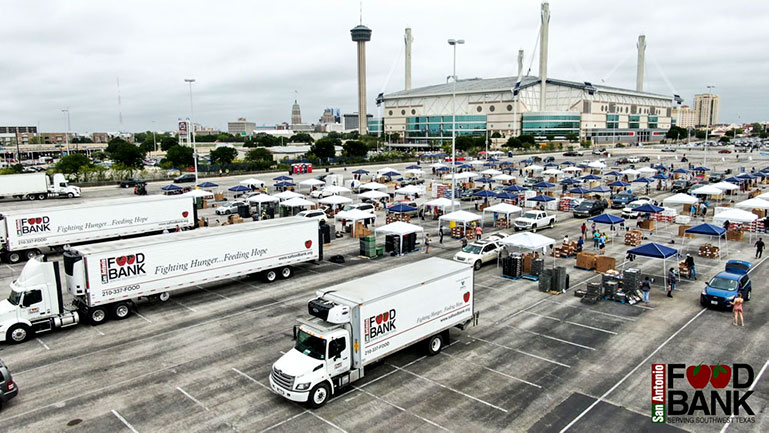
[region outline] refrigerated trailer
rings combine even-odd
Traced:
[[[153,233],[159,233],[166,229],[170,230],[194,228],[196,224],[197,212],[194,201],[190,196],[147,196],[95,201],[62,206],[5,211],[0,212],[0,259],[12,263],[54,251],[60,251],[61,247],[110,239]]]
[[[80,188],[76,186],[70,186],[63,174],[57,173],[50,176],[43,172],[37,173],[0,175],[0,198],[11,197],[18,199],[39,200],[56,197],[67,198],[79,197],[82,194]]]
[[[274,363],[269,379],[271,390],[292,401],[308,403],[310,407],[320,407],[332,396],[351,383],[364,377],[364,368],[379,360],[414,344],[424,342],[429,355],[436,355],[449,342],[449,329],[455,327],[462,329],[477,322],[478,314],[474,311],[473,266],[439,258],[431,258],[319,290],[308,304],[310,319],[301,319],[294,328],[295,346]]]
[[[171,292],[221,280],[258,273],[268,282],[293,276],[293,265],[323,258],[317,220],[298,217],[288,217],[211,228],[73,247],[65,253],[63,259],[64,275],[60,276],[59,263],[46,261],[44,256],[37,256],[26,263],[18,278],[11,283],[11,293],[8,299],[0,301],[0,340],[15,343],[23,342],[35,333],[75,325],[82,320],[97,326],[110,318],[120,320],[129,316],[137,299],[150,298],[163,302],[169,300]],[[63,299],[63,284],[72,297],[72,304],[65,306]]]

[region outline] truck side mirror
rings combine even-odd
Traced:
[[[293,340],[296,340],[297,338],[297,325],[295,325],[294,324],[292,333],[293,337]]]

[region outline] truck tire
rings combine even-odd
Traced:
[[[35,195],[31,194],[25,197],[26,199],[32,201],[36,199]]]
[[[130,306],[127,304],[129,303],[122,302],[115,304],[112,308],[112,318],[116,320],[122,320],[130,316],[130,311],[131,313]]]
[[[293,271],[291,267],[289,266],[285,266],[280,269],[280,277],[283,279],[287,279],[293,276]]]
[[[88,317],[91,325],[95,326],[99,325],[103,323],[107,320],[107,314],[104,308],[100,307],[90,309],[88,313]]]
[[[37,249],[29,249],[31,250],[26,250],[24,253],[26,259],[29,260],[30,260],[37,256],[41,254],[41,251]]]
[[[317,385],[310,391],[307,402],[311,408],[319,408],[323,406],[328,401],[330,394],[330,389],[327,383],[324,382]]]
[[[270,269],[270,270],[265,271],[263,277],[266,282],[271,283],[277,280],[278,276],[278,272],[274,269]]]
[[[532,226],[532,232],[536,233],[537,229],[537,225],[535,224],[533,225]]]
[[[7,260],[9,263],[14,264],[18,263],[22,260],[22,256],[19,252],[13,251],[12,252],[8,252],[6,256]]]
[[[443,344],[443,339],[440,334],[436,334],[431,337],[427,340],[427,351],[428,355],[433,356],[438,354],[442,350]]]
[[[552,229],[554,226],[554,220],[551,220],[549,223],[548,227]]]
[[[67,198],[74,198],[74,194],[70,192],[70,193],[67,194]]]
[[[482,267],[482,261],[480,260],[476,260],[473,265],[474,270],[477,271]]]
[[[168,292],[163,292],[157,295],[157,300],[159,300],[161,302],[165,302],[169,300],[170,298],[170,293]]]
[[[27,325],[21,324],[17,324],[10,327],[7,332],[6,337],[6,341],[12,344],[19,344],[29,339],[31,334],[31,329]]]
[[[38,194],[37,199],[40,200],[45,200],[47,198],[47,194]]]

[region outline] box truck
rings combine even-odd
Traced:
[[[269,379],[271,390],[292,401],[307,403],[311,407],[320,407],[332,396],[351,383],[364,377],[365,367],[391,354],[416,343],[424,342],[428,354],[435,355],[448,343],[449,329],[456,326],[462,329],[477,322],[478,315],[474,310],[473,267],[440,258],[431,258],[317,291],[317,297],[308,302],[309,319],[301,319],[294,328],[295,346],[274,363]]]
[[[0,198],[12,197],[17,199],[40,200],[57,197],[68,198],[80,197],[81,191],[79,187],[75,186],[70,186],[63,174],[58,173],[51,176],[43,172],[37,173],[0,175]]]
[[[64,276],[62,280],[58,263],[46,261],[44,256],[37,256],[26,263],[18,278],[11,283],[11,292],[8,299],[0,301],[0,340],[19,344],[35,333],[76,325],[81,319],[97,326],[110,318],[120,320],[129,316],[136,300],[149,298],[163,302],[168,300],[171,292],[224,279],[259,273],[269,282],[293,276],[293,265],[322,258],[317,221],[303,218],[291,217],[217,227],[80,246],[66,251],[63,257]],[[64,307],[62,283],[73,297],[72,304]]]
[[[87,202],[78,204],[43,208],[38,207],[9,211],[0,211],[0,259],[12,263],[31,258],[43,253],[58,251],[64,246],[151,233],[161,233],[164,229],[193,228],[196,224],[196,208],[192,197],[183,196],[148,196]]]

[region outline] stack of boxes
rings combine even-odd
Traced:
[[[360,256],[368,258],[376,257],[376,238],[372,235],[360,237],[359,243],[360,247]],[[387,243],[388,248],[390,239],[388,237]]]
[[[596,269],[595,267],[596,272],[602,273],[606,272],[610,270],[614,270],[616,265],[616,260],[614,257],[604,256],[597,256],[596,259]]]
[[[555,256],[553,257],[565,258],[573,256],[577,253],[577,241],[571,241],[567,243],[555,246],[552,251],[551,255]]]
[[[726,236],[726,240],[729,241],[742,241],[744,236],[744,232],[741,230],[731,230],[731,229],[727,231]]]
[[[508,219],[506,218],[498,218],[495,222],[495,227],[497,228],[504,229],[509,228],[508,223]]]
[[[702,257],[715,259],[719,258],[720,252],[720,248],[709,243],[699,247],[698,255]]]
[[[592,270],[596,268],[597,257],[595,254],[586,252],[581,252],[577,254],[577,262],[576,267],[587,270]]]
[[[393,222],[400,221],[408,223],[410,223],[411,218],[409,215],[398,213],[391,213],[386,216],[386,224],[389,224]]]
[[[602,295],[601,290],[602,287],[600,283],[588,283],[587,285],[586,292],[583,298],[582,297],[582,302],[590,304],[596,304]]]
[[[643,232],[636,230],[631,230],[626,233],[624,241],[625,245],[636,246],[642,245],[643,237]]]
[[[458,226],[458,225],[452,228],[451,229],[451,237],[454,238],[461,238],[465,235],[463,226]]]

